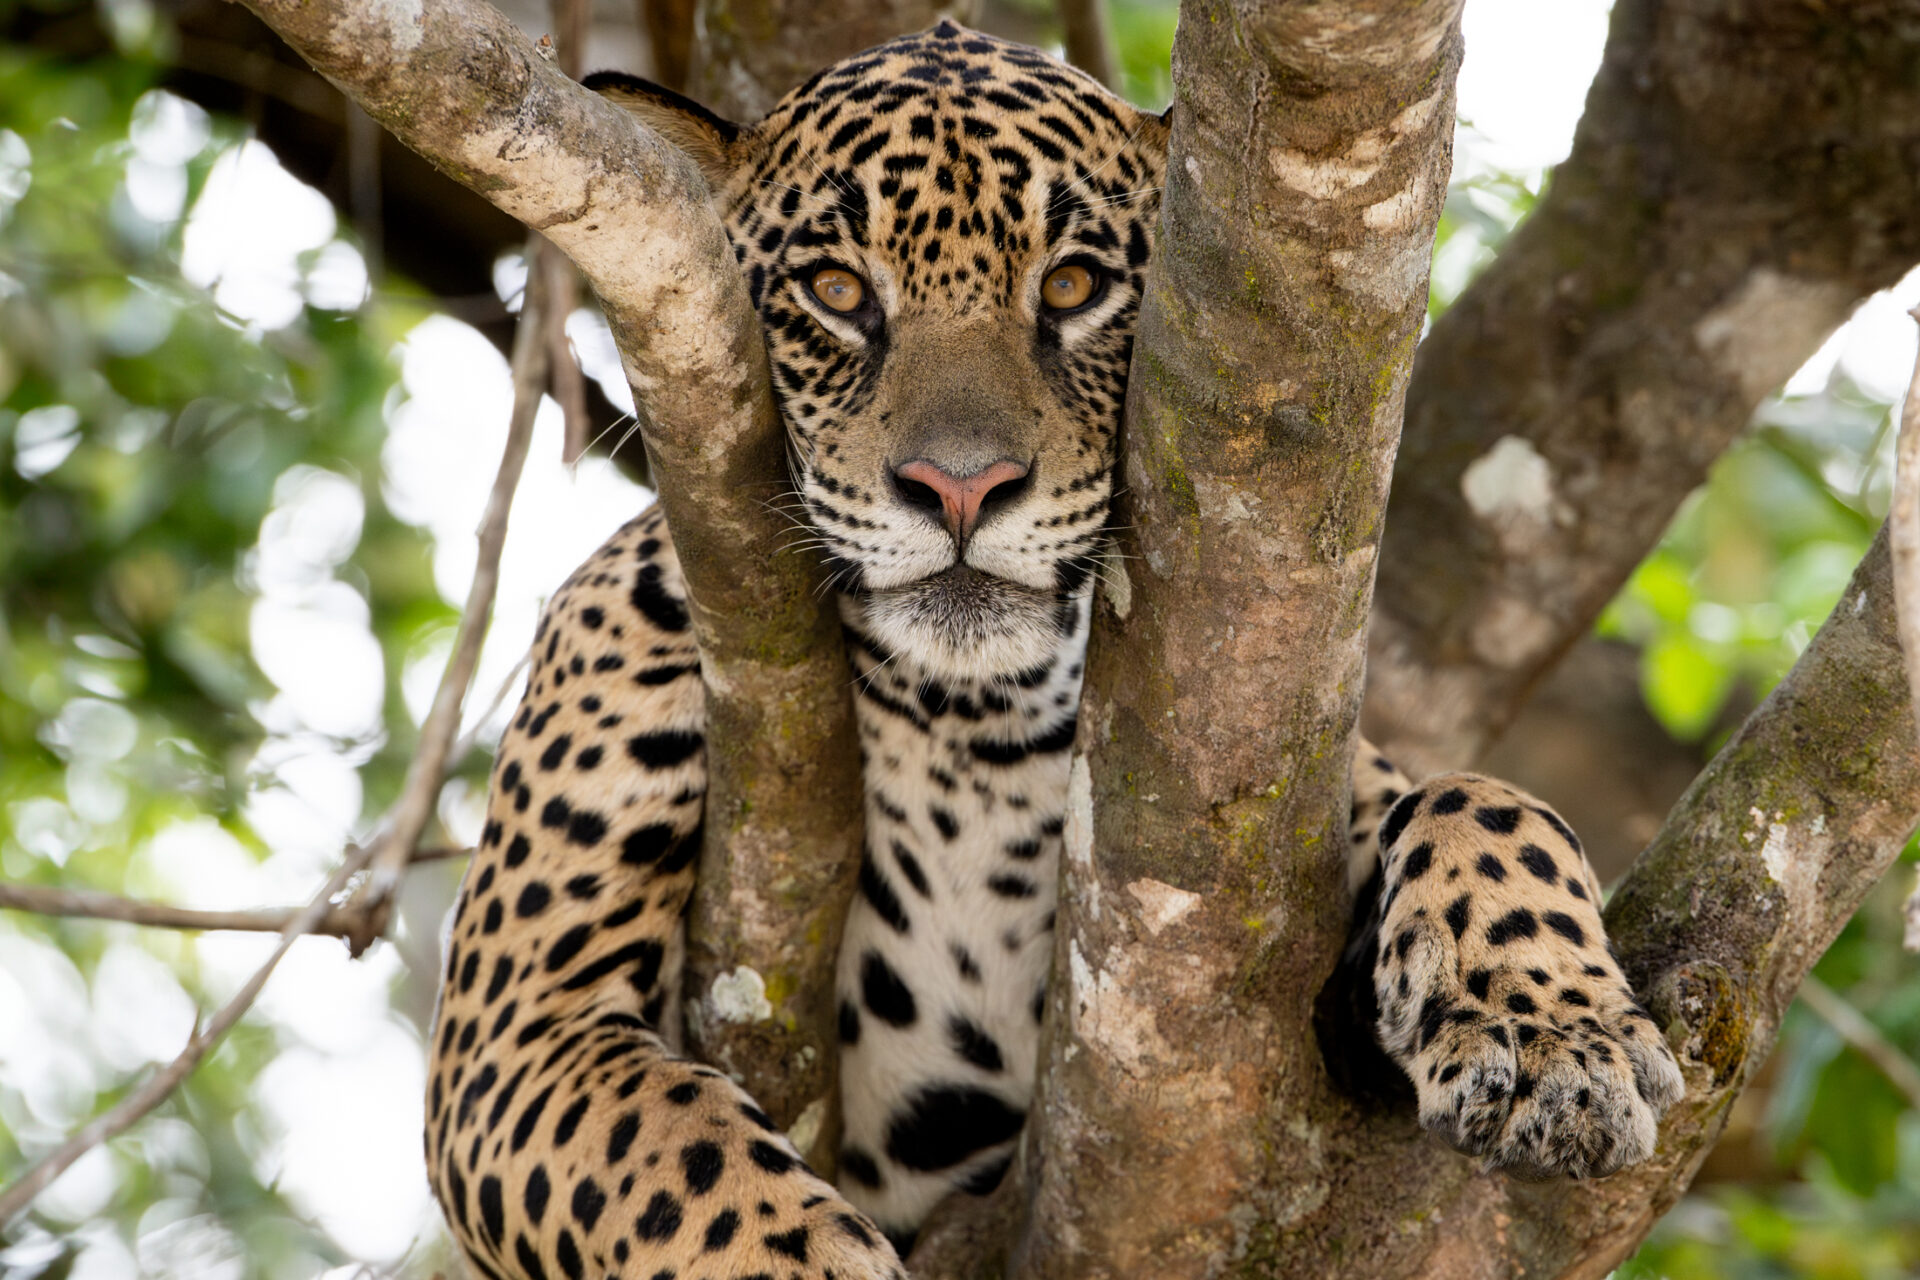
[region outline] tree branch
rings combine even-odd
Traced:
[[[1843,1041],[1873,1064],[1908,1101],[1908,1106],[1920,1112],[1920,1068],[1894,1044],[1858,1009],[1810,973],[1804,979],[1799,992],[1801,1002],[1840,1036]]]
[[[275,950],[249,980],[204,1027],[198,1027],[181,1053],[106,1113],[89,1122],[0,1193],[0,1228],[23,1211],[33,1199],[86,1152],[123,1132],[167,1098],[188,1077],[206,1054],[251,1006],[278,963],[295,942],[335,910],[331,900],[382,846],[376,844],[351,851],[320,892],[285,925]]]
[[[832,960],[859,850],[857,758],[837,624],[819,604],[817,570],[806,557],[773,554],[786,525],[771,503],[785,475],[784,434],[772,401],[763,340],[704,182],[689,159],[545,62],[514,27],[482,0],[429,0],[399,9],[362,0],[249,0],[249,6],[319,70],[409,146],[505,211],[540,230],[573,259],[599,297],[645,417],[644,437],[687,580],[708,693],[710,788],[700,882],[689,925],[688,1004],[694,1012],[715,979],[746,965],[765,981],[774,1016],[749,1025],[697,1018],[696,1050],[739,1076],[782,1125],[833,1096]]]
[[[1018,1275],[1202,1276],[1257,1259],[1258,1274],[1380,1274],[1352,1264],[1270,1267],[1268,1251],[1326,1179],[1313,1144],[1300,1141],[1302,1094],[1326,1089],[1310,1026],[1312,1001],[1345,936],[1342,837],[1374,558],[1406,379],[1425,310],[1428,257],[1444,191],[1460,45],[1458,0],[1339,0],[1265,7],[1188,0],[1173,51],[1177,103],[1161,225],[1133,362],[1123,472],[1138,530],[1114,610],[1098,612],[1071,776],[1061,905],[1042,1085],[1029,1146],[1030,1215]]]
[[[48,916],[110,920],[155,927],[202,931],[282,932],[298,915],[301,908],[273,908],[226,910],[189,908],[128,898],[95,890],[47,887],[0,881],[0,908]],[[344,905],[333,908],[306,932],[318,936],[346,937],[365,932],[365,916],[356,906]],[[471,848],[440,846],[416,849],[406,865],[410,866],[471,855]]]
[[[1893,283],[1920,258],[1920,87],[1910,75],[1920,0],[1864,0],[1835,9],[1794,0],[1619,0],[1605,56],[1569,159],[1555,170],[1548,194],[1483,275],[1434,326],[1417,359],[1382,557],[1369,663],[1368,724],[1372,736],[1417,773],[1469,763],[1612,596],[1761,400],[1801,365],[1862,296]]]
[[[1920,723],[1920,356],[1916,357],[1912,378],[1900,412],[1900,425],[1897,439],[1895,481],[1888,521],[1900,639],[1909,689],[1915,705],[1916,719]],[[1920,876],[1904,905],[1904,947],[1911,952],[1920,952]],[[1920,324],[1920,308],[1909,314]]]
[[[1486,1173],[1422,1140],[1407,1115],[1345,1103],[1314,1114],[1306,1127],[1326,1169],[1339,1169],[1323,1205],[1297,1228],[1307,1245],[1289,1240],[1291,1262],[1395,1276],[1559,1276],[1598,1280],[1627,1256],[1680,1197],[1727,1120],[1731,1102],[1771,1051],[1781,1018],[1810,967],[1894,860],[1920,817],[1920,758],[1896,634],[1888,546],[1883,534],[1860,565],[1834,613],[1784,680],[1694,783],[1612,899],[1606,922],[1627,974],[1662,1024],[1687,1076],[1688,1094],[1665,1118],[1652,1161],[1596,1182],[1529,1184]]]
[[[452,650],[423,724],[419,746],[409,765],[400,800],[388,817],[386,834],[370,864],[370,874],[348,905],[362,926],[346,935],[355,956],[386,932],[394,892],[420,838],[433,815],[449,764],[466,696],[490,622],[511,505],[523,471],[549,365],[550,346],[545,321],[551,276],[542,270],[542,257],[554,251],[535,236],[528,245],[529,274],[510,364],[514,393],[505,445],[477,534],[477,561]]]
[[[418,859],[416,846],[433,814],[454,751],[461,710],[488,624],[509,512],[527,454],[545,375],[546,337],[541,317],[544,290],[531,272],[511,364],[515,395],[502,457],[477,536],[479,548],[474,578],[451,653],[397,800],[378,825],[376,837],[361,846],[352,846],[320,892],[279,926],[280,942],[263,964],[204,1028],[198,1028],[180,1054],[109,1111],[83,1127],[0,1194],[0,1227],[11,1219],[87,1151],[123,1132],[171,1095],[219,1040],[250,1008],[281,959],[298,939],[329,925],[347,940],[355,957],[386,931],[393,891],[404,868]],[[51,907],[93,906],[104,910],[60,911],[184,927],[260,927],[264,921],[235,926],[232,921],[255,913],[192,913],[98,895],[74,893],[51,899],[24,886],[0,886],[0,906],[8,896],[40,897]],[[334,900],[363,868],[370,872],[348,901],[336,906]],[[194,918],[227,917],[220,926],[189,923]]]
[[[1888,540],[1884,530],[1860,565],[1835,610],[1795,667],[1702,774],[1611,900],[1607,924],[1636,989],[1647,993],[1687,1071],[1689,1095],[1667,1118],[1654,1162],[1557,1198],[1517,1187],[1513,1193],[1538,1229],[1530,1259],[1542,1269],[1598,1278],[1625,1256],[1681,1193],[1725,1121],[1729,1103],[1770,1052],[1781,1019],[1809,969],[1895,859],[1920,818],[1920,750],[1897,637]]]
[[[1118,55],[1104,0],[1057,0],[1062,26],[1066,59],[1111,89],[1119,92]]]

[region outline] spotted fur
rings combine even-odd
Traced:
[[[706,788],[703,698],[682,581],[664,520],[650,511],[617,533],[553,598],[536,640],[526,696],[499,752],[484,834],[456,907],[431,1054],[426,1153],[434,1188],[475,1268],[489,1278],[899,1277],[897,1251],[944,1194],[991,1191],[1008,1166],[1031,1100],[1092,583],[1104,542],[1133,327],[1156,216],[1168,126],[1041,53],[944,23],[830,67],[745,129],[643,80],[590,79],[702,164],[759,313],[792,443],[797,492],[840,592],[865,775],[865,850],[836,975],[845,1128],[838,1190],[823,1183],[737,1086],[676,1052],[682,935]],[[1365,747],[1356,768],[1353,879],[1380,904],[1362,935],[1390,940],[1378,963],[1382,1042],[1421,1088],[1422,1118],[1462,1145],[1526,1169],[1596,1172],[1645,1150],[1651,1111],[1672,1095],[1657,1040],[1606,957],[1585,864],[1546,811],[1481,779],[1411,785]],[[1449,935],[1441,886],[1454,878],[1469,831],[1435,799],[1458,787],[1479,810],[1521,813],[1511,831],[1479,833],[1516,872],[1504,886],[1482,886],[1470,927]],[[1520,1045],[1512,996],[1536,969],[1550,974],[1556,1008],[1528,1014],[1541,1036]],[[1080,305],[1050,310],[1040,286],[1064,265],[1085,269],[1096,284]],[[858,279],[860,306],[830,307],[808,285],[824,269]],[[1486,926],[1524,909],[1538,926],[1529,938],[1494,940]],[[1496,1028],[1512,1050],[1504,1112],[1493,1097]],[[1534,846],[1552,849],[1554,882],[1527,861]],[[1577,1125],[1572,1062],[1590,1071]]]
[[[1682,1076],[1661,1034],[1623,976],[1601,925],[1599,884],[1572,829],[1540,800],[1503,782],[1470,773],[1441,774],[1416,788],[1363,741],[1355,760],[1355,837],[1377,820],[1350,872],[1366,914],[1359,933],[1361,964],[1371,974],[1378,1041],[1414,1084],[1422,1124],[1455,1147],[1523,1177],[1602,1176],[1652,1155],[1659,1115],[1684,1093]]]

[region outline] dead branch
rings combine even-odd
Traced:
[[[0,882],[0,907],[48,916],[110,920],[156,927],[209,931],[228,930],[283,933],[302,913],[303,908],[270,908],[251,910],[222,910],[194,909],[131,899],[99,891],[46,887]],[[335,905],[302,932],[343,937],[362,928],[363,921],[360,912]]]
[[[587,403],[585,381],[567,332],[567,321],[577,305],[577,277],[572,266],[560,252],[550,249],[538,255],[538,267],[546,273],[548,295],[551,300],[546,316],[546,340],[549,350],[551,390],[563,413],[564,429],[562,461],[569,466],[576,464],[587,449],[593,433],[593,426]]]
[[[1425,311],[1427,264],[1445,186],[1460,43],[1456,0],[1358,0],[1261,8],[1192,0],[1183,5],[1173,60],[1177,98],[1161,225],[1135,349],[1122,473],[1137,525],[1120,600],[1096,620],[1069,791],[1061,906],[1041,1089],[1029,1142],[1030,1215],[1016,1270],[1021,1277],[1214,1275],[1296,1224],[1326,1180],[1317,1145],[1297,1129],[1325,1082],[1310,1026],[1312,1001],[1346,934],[1340,855],[1374,559],[1406,380]],[[1268,1266],[1258,1274],[1389,1274],[1349,1260]]]
[[[1919,86],[1910,75],[1920,0],[1867,0],[1836,10],[1792,0],[1619,0],[1605,56],[1569,159],[1555,170],[1547,195],[1475,284],[1436,322],[1417,359],[1381,560],[1369,666],[1368,723],[1372,736],[1417,773],[1472,763],[1551,664],[1583,633],[1761,401],[1811,354],[1861,297],[1893,283],[1920,258]]]
[[[536,236],[527,249],[530,269],[510,364],[514,392],[506,443],[477,534],[478,558],[452,651],[421,729],[420,744],[410,762],[400,801],[388,817],[385,836],[369,866],[369,875],[347,907],[359,917],[360,927],[346,935],[356,956],[386,931],[392,895],[434,810],[449,763],[465,700],[491,618],[509,512],[524,467],[548,369],[550,349],[544,323],[549,277],[538,269],[543,243]]]
[[[531,276],[511,362],[515,395],[502,457],[478,533],[479,551],[473,582],[449,658],[398,799],[379,824],[376,837],[362,846],[352,846],[318,895],[279,926],[280,942],[264,963],[173,1060],[105,1114],[82,1128],[0,1194],[0,1225],[4,1225],[79,1157],[124,1131],[164,1101],[251,1006],[281,959],[298,939],[328,925],[346,939],[356,957],[386,930],[393,892],[432,817],[452,754],[462,708],[489,619],[510,508],[528,450],[545,375],[546,341],[539,310],[543,303],[538,281]],[[191,927],[178,911],[122,901],[126,913],[108,918],[153,917],[135,922]],[[369,873],[354,894],[341,905],[334,900],[363,868]],[[119,904],[94,900],[93,905],[121,911]],[[77,905],[89,898],[73,894],[65,905]],[[0,886],[17,892],[25,886]]]
[[[95,890],[47,887],[0,881],[0,909],[16,910],[45,916],[100,919],[155,927],[202,931],[282,932],[299,914],[300,908],[271,908],[228,910],[190,908],[128,898]],[[365,929],[363,914],[356,908],[343,906],[332,909],[305,932],[318,936],[345,937]],[[408,866],[469,856],[473,850],[452,845],[417,849],[408,860]]]
[[[4,1226],[87,1151],[125,1131],[168,1097],[190,1075],[199,1062],[251,1006],[278,963],[295,942],[335,910],[332,900],[379,849],[378,844],[352,850],[311,902],[284,926],[276,949],[248,981],[203,1027],[198,1027],[181,1053],[106,1113],[89,1122],[0,1193],[0,1226]]]

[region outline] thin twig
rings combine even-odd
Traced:
[[[0,881],[0,908],[47,916],[109,920],[154,927],[201,931],[281,932],[299,915],[300,909],[288,907],[224,910],[191,908],[130,898],[95,890],[46,887]],[[306,932],[316,936],[348,936],[361,925],[360,913],[337,906]],[[462,846],[438,846],[417,849],[408,860],[409,866],[467,856],[473,851]]]
[[[203,910],[138,900],[99,891],[0,883],[0,908],[24,911],[46,916],[90,918],[177,929],[283,932],[305,909],[269,908],[246,910]],[[303,932],[319,935],[343,936],[356,922],[358,916],[335,906]]]
[[[353,847],[322,889],[283,929],[276,949],[246,983],[210,1021],[196,1031],[178,1057],[148,1079],[109,1111],[90,1122],[0,1193],[0,1228],[26,1208],[34,1198],[86,1152],[123,1132],[165,1099],[193,1070],[208,1051],[248,1010],[278,963],[295,942],[335,910],[333,899],[382,846]]]
[[[565,425],[562,461],[571,467],[584,452],[592,432],[586,397],[585,381],[566,332],[566,325],[578,301],[577,278],[573,264],[555,247],[543,240],[537,252],[530,256],[529,270],[546,272],[548,305],[545,314],[552,394],[562,410]],[[558,66],[570,79],[581,79],[589,27],[589,5],[586,0],[550,0],[550,14],[554,29],[552,41]]]
[[[345,142],[348,182],[348,206],[366,270],[370,292],[384,277],[383,204],[380,157],[383,129],[354,103],[346,102]]]
[[[499,685],[487,707],[476,717],[472,719],[467,730],[456,743],[450,757],[450,767],[458,767],[476,746],[480,736],[488,722],[517,688],[531,658],[531,651],[523,654]]]
[[[567,322],[577,304],[578,292],[576,271],[566,256],[548,242],[543,242],[531,267],[546,274],[548,303],[545,316],[552,393],[563,412],[564,428],[563,463],[571,467],[582,456],[593,433],[591,417],[588,410],[585,380],[567,332]]]
[[[384,931],[393,893],[408,862],[409,853],[430,821],[451,756],[451,747],[491,615],[510,507],[524,466],[545,378],[548,351],[541,320],[546,304],[544,283],[537,272],[530,272],[511,358],[514,394],[507,441],[478,533],[479,557],[450,657],[421,730],[420,745],[411,763],[400,800],[390,814],[387,839],[350,907],[361,914],[362,929],[347,936],[356,954]],[[532,260],[539,237],[530,237],[528,256]]]
[[[1903,905],[1904,925],[1903,945],[1907,951],[1920,954],[1920,872],[1916,872],[1916,880],[1915,887]]]
[[[1870,1061],[1907,1100],[1916,1111],[1920,1111],[1920,1068],[1855,1007],[1810,973],[1805,979],[1799,993],[1802,1002],[1841,1037],[1843,1041]]]
[[[1920,357],[1916,358],[1914,372],[1902,407],[1896,449],[1896,472],[1888,521],[1898,633],[1915,712],[1915,725],[1920,728]],[[1905,948],[1920,953],[1920,880],[1905,904]],[[1920,308],[1908,314],[1920,323]]]

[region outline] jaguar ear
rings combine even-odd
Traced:
[[[1166,109],[1157,115],[1142,112],[1142,130],[1136,137],[1136,143],[1143,149],[1164,157],[1168,148],[1175,109],[1171,102]]]
[[[642,78],[617,72],[598,72],[587,76],[581,83],[616,104],[692,158],[698,164],[713,189],[719,190],[733,173],[744,152],[743,138],[747,131],[680,94]]]

